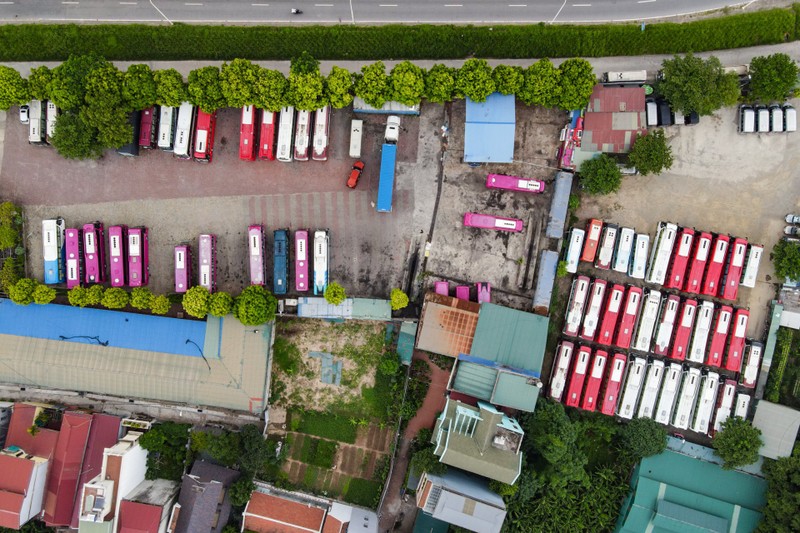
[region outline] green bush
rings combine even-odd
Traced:
[[[33,292],[33,299],[35,303],[41,305],[51,303],[55,299],[56,295],[55,289],[46,285],[41,284],[37,285]]]
[[[102,300],[104,295],[105,289],[102,285],[96,284],[91,286],[87,290],[87,296],[85,305],[99,305]]]
[[[201,319],[205,318],[209,311],[210,299],[210,293],[205,287],[199,286],[195,286],[188,289],[184,294],[182,300],[182,305],[186,313],[193,317]]]
[[[129,303],[130,299],[128,294],[124,289],[117,287],[113,287],[106,290],[103,295],[101,302],[103,306],[109,309],[124,309]]]
[[[778,404],[780,397],[780,390],[792,345],[793,333],[790,329],[780,328],[777,334],[777,341],[772,363],[766,385],[764,398],[768,401]]]
[[[212,316],[219,317],[223,317],[231,313],[233,308],[234,300],[232,296],[228,293],[220,290],[219,292],[213,293],[210,298],[209,312]]]
[[[404,308],[408,306],[409,300],[408,296],[405,292],[398,288],[394,288],[391,292],[390,297],[392,310],[399,310]]]
[[[85,288],[80,286],[76,286],[68,291],[68,300],[70,305],[78,307],[84,307],[89,304],[89,291]]]
[[[239,296],[235,298],[233,310],[234,316],[243,324],[249,326],[257,326],[273,320],[277,309],[277,300],[272,293],[260,285],[252,285],[245,288]]]
[[[20,263],[13,256],[5,259],[0,270],[0,288],[7,293],[10,287],[17,283],[21,276],[22,271]]]
[[[158,295],[153,298],[151,308],[151,312],[156,315],[166,315],[170,310],[172,305],[168,297],[164,295]]]
[[[293,344],[283,337],[276,337],[273,348],[273,354],[274,360],[280,370],[290,376],[295,375],[300,368],[302,363],[302,357],[297,346]]]
[[[19,233],[16,228],[12,226],[0,225],[0,249],[6,249],[15,248],[19,240]]]
[[[38,281],[28,278],[22,278],[9,288],[9,298],[16,304],[25,306],[34,302],[34,291],[38,285]]]
[[[382,484],[374,481],[358,478],[352,478],[344,495],[344,501],[365,507],[372,508],[377,506],[378,499],[383,489]]]
[[[143,310],[146,309],[150,309],[153,303],[154,296],[148,287],[136,287],[131,290],[130,302],[131,306],[137,309]]]
[[[296,431],[307,434],[334,440],[340,442],[354,444],[356,439],[357,428],[346,420],[327,413],[312,411],[306,411],[299,415],[295,412],[292,413],[292,422],[294,425],[294,416],[301,416],[300,421],[297,427]]]

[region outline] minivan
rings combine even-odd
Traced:
[[[784,132],[784,118],[783,111],[780,105],[774,104],[769,107],[770,117],[770,131],[775,132]]]
[[[796,111],[794,107],[790,104],[786,104],[783,108],[784,118],[784,131],[789,132],[795,132],[797,128],[796,123]]]
[[[652,98],[646,98],[646,119],[648,127],[654,127],[658,125],[657,108],[656,101]]]
[[[748,105],[741,105],[739,108],[739,133],[751,133],[755,131],[755,114],[753,108]]]
[[[668,103],[664,100],[658,100],[658,124],[661,126],[669,126],[673,125],[673,120],[671,111]]]
[[[768,109],[764,106],[756,106],[757,124],[757,133],[765,133],[770,131],[770,114]]]

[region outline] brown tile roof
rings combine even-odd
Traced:
[[[50,459],[53,454],[58,438],[58,431],[42,428],[33,436],[27,431],[34,423],[37,407],[23,403],[15,403],[6,440],[6,447],[13,445],[20,447],[28,454]]]
[[[70,524],[75,504],[78,485],[78,479],[82,470],[83,461],[92,420],[92,415],[78,412],[65,412],[47,481],[47,491],[45,495],[44,522],[49,526],[66,526]]]
[[[28,489],[34,466],[33,462],[25,459],[4,455],[0,455],[0,493],[0,527],[18,529],[20,525],[20,514],[25,495]]]
[[[324,509],[257,492],[253,492],[244,517],[244,527],[257,533],[286,533],[317,532],[322,531],[326,513]]]

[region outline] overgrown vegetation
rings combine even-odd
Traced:
[[[774,247],[772,257],[776,275],[781,282],[783,279],[794,280],[800,280],[800,245],[795,242],[781,239]]]
[[[0,292],[8,294],[10,288],[18,282],[24,274],[24,252],[22,234],[22,211],[20,207],[11,202],[6,201],[0,204]]]
[[[758,460],[760,449],[763,443],[760,429],[754,427],[750,421],[740,417],[736,416],[727,418],[722,424],[722,428],[713,438],[712,445],[717,455],[724,460],[723,469],[731,469],[752,464]]]
[[[764,398],[768,401],[778,403],[780,399],[781,387],[788,360],[791,352],[794,336],[793,331],[787,328],[779,328],[777,334],[777,341],[766,385]]]
[[[139,439],[139,444],[148,451],[146,479],[164,479],[180,481],[187,461],[187,444],[189,437],[189,425],[170,422],[166,422],[155,425]]]
[[[676,56],[670,60],[665,60],[662,65],[662,77],[657,84],[658,89],[675,111],[687,114],[695,112],[701,115],[709,115],[724,106],[734,105],[740,96],[739,77],[734,73],[726,73],[719,59],[713,56],[703,60],[690,53],[682,57]]]
[[[765,459],[762,471],[765,475],[768,485],[766,496],[766,504],[763,510],[763,518],[757,529],[758,533],[767,533],[796,531],[800,530],[800,517],[797,511],[800,507],[800,447],[796,447],[791,457],[785,457],[777,460]]]
[[[357,427],[353,424],[349,424],[347,419],[326,413],[314,411],[292,411],[291,416],[291,430],[303,433],[350,444],[355,443],[357,431]]]

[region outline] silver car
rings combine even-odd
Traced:
[[[29,124],[29,106],[26,104],[20,106],[19,113],[20,122],[23,124]]]
[[[790,236],[795,236],[800,235],[800,227],[793,225],[789,225],[784,228],[784,234]]]
[[[800,224],[800,215],[796,214],[787,214],[785,218],[785,222],[788,224]]]

